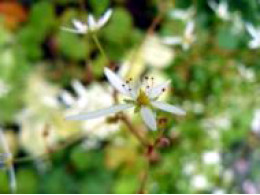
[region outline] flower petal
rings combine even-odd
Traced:
[[[66,31],[72,33],[80,34],[84,34],[86,32],[82,32],[77,29],[74,29],[66,27],[61,27],[61,30]]]
[[[250,23],[246,23],[246,28],[249,33],[253,38],[257,38],[258,37],[258,33],[255,27]]]
[[[150,129],[154,131],[157,130],[156,117],[155,113],[149,108],[147,107],[141,107],[141,115],[145,123]]]
[[[76,101],[75,99],[71,94],[64,90],[65,91],[61,92],[60,99],[61,97],[62,102],[68,106],[72,106]]]
[[[78,20],[74,19],[73,18],[72,22],[75,28],[80,32],[86,32],[87,30],[87,26],[85,24]]]
[[[189,21],[186,26],[184,34],[186,35],[184,36],[190,37],[192,34],[194,30],[195,25],[194,21]]]
[[[107,78],[111,85],[121,93],[124,95],[132,97],[131,96],[130,92],[127,88],[127,86],[126,83],[122,80],[124,79],[122,79],[112,71],[110,69],[106,68],[105,67],[104,72]]]
[[[185,111],[182,109],[178,107],[165,103],[157,101],[154,101],[151,103],[152,105],[153,106],[164,111],[179,115],[186,115],[186,111]]]
[[[65,118],[68,120],[85,120],[92,119],[104,116],[118,112],[122,111],[129,108],[133,107],[133,105],[131,104],[118,104],[120,105],[115,105],[108,108],[103,109],[91,112],[84,114],[77,114],[79,115],[69,116]]]
[[[112,14],[112,9],[108,9],[100,19],[99,18],[98,24],[99,28],[100,28],[106,24],[110,18]]]
[[[149,90],[147,95],[152,99],[157,97],[161,95],[164,91],[164,89],[166,89],[170,83],[171,82],[170,80],[166,82],[154,87]]]
[[[73,88],[78,96],[81,97],[86,97],[87,95],[87,91],[83,85],[78,80],[74,80],[73,82],[72,80],[72,84]]]
[[[163,39],[162,37],[162,42],[169,45],[177,45],[182,43],[182,38],[180,37],[164,37]]]
[[[96,30],[97,25],[94,17],[92,14],[89,14],[88,19],[88,24],[90,29],[92,30]]]

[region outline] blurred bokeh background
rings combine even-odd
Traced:
[[[260,193],[260,65],[260,49],[250,47],[250,41],[254,38],[260,42],[260,30],[255,38],[247,28],[248,24],[260,28],[260,0],[226,0],[227,8],[218,1],[194,0],[0,0],[0,124],[14,158],[14,163],[18,193],[135,193],[138,189],[145,162],[140,144],[126,129],[123,124],[111,118],[102,118],[83,122],[67,121],[63,118],[66,114],[94,110],[110,106],[114,103],[112,89],[108,84],[102,70],[106,65],[119,71],[122,77],[131,77],[138,79],[145,75],[153,76],[156,83],[171,79],[171,88],[163,98],[171,103],[179,105],[187,111],[186,117],[175,117],[170,114],[158,112],[158,118],[168,119],[165,128],[165,135],[170,141],[170,145],[160,150],[152,165],[147,184],[147,192],[154,193]],[[108,8],[113,8],[113,13],[107,24],[96,33],[109,61],[104,57],[93,40],[89,36],[70,33],[61,30],[61,26],[70,27],[72,19],[87,21],[87,15],[91,13],[98,19]],[[184,32],[187,24],[191,19],[194,23],[193,41],[187,50],[180,45],[170,45],[163,42],[163,37],[178,36],[185,38]],[[7,167],[0,163],[0,193],[10,193]],[[141,129],[146,129],[138,116],[130,112],[133,123]]]

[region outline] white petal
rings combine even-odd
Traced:
[[[246,27],[248,31],[253,38],[257,38],[259,36],[257,31],[255,27],[250,23],[246,23]]]
[[[162,40],[163,43],[170,45],[177,45],[181,43],[182,42],[182,38],[180,37],[164,37]]]
[[[86,32],[87,30],[87,26],[85,24],[78,20],[74,19],[72,20],[73,24],[78,31],[81,32]]]
[[[249,48],[254,49],[256,49],[260,47],[260,40],[254,39],[250,41],[249,44]]]
[[[128,96],[132,96],[131,95],[129,92],[129,90],[127,90],[127,86],[125,82],[124,82],[122,78],[121,78],[112,71],[110,69],[106,68],[105,67],[104,72],[107,78],[111,85],[121,93],[124,95]]]
[[[147,95],[152,99],[157,97],[161,95],[163,93],[164,89],[166,89],[169,85],[171,82],[170,80],[166,82],[154,87],[149,90]]]
[[[194,30],[195,24],[193,21],[189,21],[186,26],[185,32],[185,36],[191,36]]]
[[[99,19],[98,23],[98,27],[100,28],[106,24],[110,18],[112,14],[112,9],[108,9],[103,16]]]
[[[155,114],[150,108],[146,107],[142,107],[141,110],[141,115],[145,123],[151,130],[155,131],[157,129],[156,120],[156,116]]]
[[[89,27],[93,30],[96,30],[97,25],[94,17],[91,13],[88,17],[88,23]]]
[[[84,34],[86,32],[82,32],[76,29],[74,29],[66,27],[61,27],[61,31],[62,30],[72,33],[80,34]]]
[[[83,83],[78,82],[80,81],[74,80],[72,83],[72,85],[75,91],[79,97],[86,97],[87,96],[87,92],[85,88],[82,84]]]
[[[92,119],[104,116],[118,112],[122,111],[129,108],[133,107],[133,105],[131,104],[118,104],[120,105],[115,105],[108,108],[95,111],[83,114],[73,115],[75,116],[69,116],[65,118],[68,120],[85,120]]]
[[[72,106],[75,102],[76,100],[75,99],[71,94],[64,90],[61,94],[60,97],[65,104],[69,106]]]
[[[154,101],[151,103],[152,105],[153,106],[164,111],[179,115],[186,115],[186,111],[185,111],[182,109],[178,107],[162,102],[156,101]]]

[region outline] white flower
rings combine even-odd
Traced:
[[[260,48],[260,30],[259,28],[255,28],[252,24],[248,23],[246,24],[246,28],[249,34],[251,35],[252,39],[249,43],[248,45],[250,49],[255,49]]]
[[[108,9],[100,19],[96,20],[92,14],[89,14],[87,19],[87,23],[84,23],[76,19],[73,19],[72,21],[74,28],[62,27],[62,31],[63,30],[74,33],[80,34],[84,34],[90,32],[96,31],[98,30],[106,24],[110,18],[112,14],[112,9]]]
[[[251,125],[251,127],[252,131],[258,134],[260,134],[260,109],[256,109],[258,110],[255,110],[253,119]]]
[[[195,190],[202,190],[208,187],[209,185],[208,179],[203,175],[196,175],[192,178],[191,183],[191,184]]]
[[[227,0],[223,0],[218,4],[213,0],[209,0],[208,3],[209,7],[213,10],[220,19],[224,20],[228,20],[230,19],[230,15],[228,9],[228,5],[226,1]]]
[[[83,86],[79,81],[76,80],[72,82],[72,87],[76,94],[76,97],[72,95],[72,94],[65,90],[62,92],[60,96],[63,102],[69,107],[66,111],[66,115],[73,115],[85,111],[89,111],[98,109],[110,106],[114,102],[113,98],[110,94],[112,93],[112,88],[106,85],[102,85],[100,84],[94,83],[87,87]],[[83,121],[81,124],[81,128],[88,137],[92,142],[95,138],[97,141],[107,138],[115,132],[119,131],[119,127],[118,123],[109,123],[106,117],[101,117],[91,120]]]
[[[81,114],[72,116],[68,116],[67,119],[72,120],[79,120],[92,119],[122,111],[131,108],[135,107],[135,111],[140,111],[142,117],[145,123],[150,129],[155,130],[157,129],[156,116],[152,109],[153,107],[172,113],[185,116],[186,112],[180,108],[163,102],[157,101],[158,97],[163,93],[170,83],[169,81],[159,85],[153,87],[153,78],[150,79],[146,76],[147,85],[144,87],[141,86],[137,87],[132,86],[132,79],[124,81],[117,75],[109,69],[105,68],[104,72],[110,84],[122,94],[129,98],[125,100],[126,104],[119,104],[111,106],[111,107],[84,114]],[[149,81],[151,81],[151,85],[148,84]]]
[[[220,156],[219,152],[211,151],[203,153],[202,159],[203,157],[203,162],[206,164],[218,164],[220,161]]]
[[[195,12],[195,11],[194,7],[191,7],[185,10],[181,9],[174,9],[169,13],[170,17],[174,18],[175,19],[179,19],[185,21],[189,21],[194,16]]]
[[[163,43],[170,45],[182,45],[182,47],[184,50],[188,50],[189,49],[191,44],[195,41],[195,37],[194,33],[195,23],[193,21],[189,21],[186,26],[184,33],[182,37],[180,36],[174,36],[164,37],[163,39]]]

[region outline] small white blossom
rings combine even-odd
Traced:
[[[106,24],[110,18],[112,14],[112,9],[108,9],[104,14],[102,17],[97,20],[96,20],[92,14],[89,14],[87,19],[87,23],[82,22],[76,19],[73,19],[72,21],[74,28],[63,27],[60,29],[70,32],[80,34],[84,34],[90,32],[96,31],[98,30]]]
[[[252,24],[248,23],[246,24],[246,28],[248,32],[252,38],[249,43],[248,46],[251,49],[255,49],[260,48],[260,29],[253,26]]]
[[[81,120],[92,119],[103,116],[123,111],[124,110],[135,107],[135,111],[140,111],[142,117],[145,123],[150,129],[155,130],[157,129],[156,119],[156,115],[151,108],[156,108],[172,113],[185,116],[186,112],[180,108],[157,100],[159,96],[163,93],[170,83],[169,81],[159,85],[153,87],[153,78],[149,79],[147,76],[146,79],[147,85],[143,87],[140,85],[137,87],[133,86],[132,79],[125,81],[109,69],[105,68],[104,72],[108,80],[113,87],[122,94],[129,98],[125,100],[126,104],[119,104],[111,106],[111,107],[84,114],[81,114],[72,116],[68,116],[67,119],[72,120]],[[151,81],[151,85],[148,85],[149,81]]]
[[[223,0],[218,4],[214,1],[216,0],[209,0],[208,3],[209,7],[213,10],[220,19],[225,20],[229,20],[231,18],[230,15],[229,11],[228,10],[228,5],[226,1],[227,0]]]
[[[60,95],[62,101],[67,105],[68,109],[66,109],[66,115],[73,115],[85,111],[89,111],[98,109],[110,106],[114,102],[113,97],[109,94],[111,94],[113,89],[106,85],[102,85],[95,83],[92,84],[87,88],[81,84],[81,82],[74,80],[72,83],[72,87],[76,94],[74,97],[72,94],[65,90]],[[111,135],[119,130],[119,126],[118,123],[109,123],[106,117],[100,117],[92,120],[82,121],[81,126],[82,130],[87,134],[91,141],[96,140],[96,141],[101,140],[107,138]]]
[[[204,163],[209,165],[212,164],[219,164],[221,159],[220,160],[220,156],[219,152],[211,151],[203,153],[203,157],[202,155],[203,161]]]
[[[163,43],[170,45],[182,45],[183,50],[187,50],[191,47],[190,46],[195,40],[196,39],[194,33],[195,25],[194,21],[189,21],[186,26],[183,36],[172,36],[164,37],[162,41],[163,41]]]
[[[171,17],[175,19],[179,19],[184,21],[188,21],[191,20],[195,13],[195,11],[194,7],[191,7],[185,10],[183,9],[174,9],[169,13],[170,17]]]
[[[208,188],[209,184],[208,179],[203,175],[196,175],[192,178],[191,183],[191,184],[195,190],[203,190],[207,188]]]

